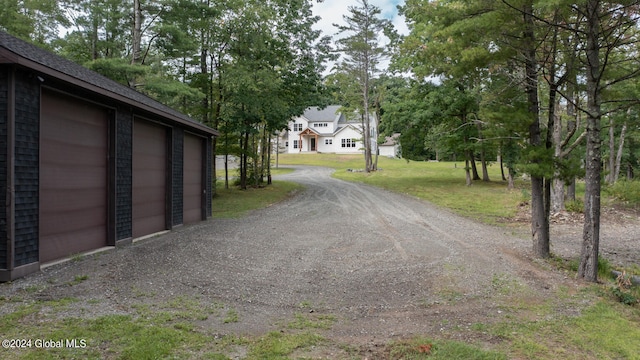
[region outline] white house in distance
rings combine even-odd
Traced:
[[[340,105],[333,105],[322,109],[316,107],[308,108],[304,114],[289,121],[288,131],[283,132],[280,140],[281,152],[290,153],[314,153],[364,153],[362,122],[358,119],[354,120],[348,119],[343,113],[339,112]],[[372,153],[377,152],[377,131],[375,120],[371,116],[370,121]]]

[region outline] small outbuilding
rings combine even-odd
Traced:
[[[391,158],[401,158],[401,149],[399,141],[401,134],[399,133],[395,133],[391,136],[386,136],[384,143],[378,145],[379,153],[380,156],[385,156]]]
[[[41,264],[100,248],[130,243],[133,239],[168,230],[180,225],[202,221],[211,216],[212,180],[212,137],[219,135],[216,131],[132,89],[117,83],[85,68],[0,31],[0,281],[8,281],[40,270]]]

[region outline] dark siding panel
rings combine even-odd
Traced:
[[[7,110],[8,82],[7,69],[4,67],[0,67],[0,269],[7,269],[7,242],[4,240],[7,239],[7,224],[6,201],[7,175]]]
[[[184,132],[182,128],[175,127],[173,130],[173,168],[172,172],[173,182],[173,195],[172,204],[173,214],[172,225],[178,225],[183,223],[183,175],[182,177],[183,169],[183,149],[184,147],[183,142]]]
[[[20,266],[38,261],[38,210],[39,196],[38,192],[39,172],[39,112],[40,94],[38,80],[24,72],[16,71],[16,124],[15,129],[16,139],[15,162],[15,255],[14,266]]]
[[[132,237],[132,132],[133,116],[130,110],[121,107],[117,112],[117,139],[116,150],[117,162],[116,166],[117,170],[116,188],[116,240],[128,239]]]
[[[183,208],[184,218],[184,223],[194,223],[202,220],[203,216],[202,209],[203,187],[203,139],[193,135],[185,134],[184,139],[184,164],[183,168],[184,194],[184,204]]]

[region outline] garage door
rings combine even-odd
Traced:
[[[51,92],[43,92],[41,104],[39,208],[39,242],[40,261],[45,262],[88,250],[99,248],[107,244],[107,164],[108,114],[106,110],[90,103]]]
[[[189,134],[185,134],[184,143],[184,163],[183,194],[184,198],[183,203],[183,221],[185,224],[197,222],[203,219],[202,203],[203,195],[203,142],[202,138]]]
[[[167,133],[166,128],[149,122],[137,119],[134,123],[133,136],[133,187],[132,191],[133,205],[133,234],[134,238],[162,231],[167,229],[166,223],[167,169]]]

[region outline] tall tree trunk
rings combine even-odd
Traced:
[[[576,76],[572,74],[572,80],[568,82],[567,94],[568,98],[567,107],[567,113],[568,117],[567,126],[567,130],[569,134],[575,134],[577,130],[578,122],[578,114],[576,111],[575,86],[576,80]],[[574,175],[572,178],[568,180],[566,184],[567,188],[565,200],[572,201],[576,201],[576,180]]]
[[[486,152],[484,148],[482,148],[480,154],[482,171],[483,175],[482,180],[486,182],[490,182],[490,178],[488,172],[487,162],[486,157]]]
[[[514,179],[515,175],[513,169],[509,168],[508,171],[508,180],[507,178],[508,184],[508,189],[512,190],[513,189],[515,188],[515,183]]]
[[[375,117],[375,127],[376,131],[374,132],[377,134],[379,133],[380,119],[380,106],[378,101],[375,103],[377,104],[376,108]],[[377,136],[375,140],[376,145],[375,150],[375,158],[373,166],[373,170],[376,171],[378,170],[379,149],[379,147],[377,143]]]
[[[551,192],[551,213],[557,213],[565,210],[565,194],[564,190],[565,184],[564,180],[560,178],[560,174],[558,170],[555,170]],[[556,159],[561,160],[562,156],[562,132],[563,128],[562,119],[559,115],[555,120],[553,130],[553,137],[554,155]]]
[[[490,179],[488,173],[487,165],[486,154],[485,148],[483,143],[482,128],[480,122],[477,122],[478,136],[480,143],[481,147],[480,148],[480,154],[481,166],[483,175],[482,180],[489,183]]]
[[[557,61],[558,27],[554,27],[548,78],[550,87],[549,88],[548,120],[546,141],[545,145],[547,149],[553,148],[554,152],[554,157],[556,161],[562,160],[562,123],[560,118],[557,114],[557,107],[558,103],[557,96],[558,89],[563,79],[556,80],[557,68]],[[545,183],[545,208],[546,218],[549,219],[550,212],[556,213],[564,209],[564,183],[560,178],[560,174],[557,166],[554,166],[554,173],[552,179],[547,179]],[[554,21],[557,22],[557,12]]]
[[[569,201],[576,201],[576,180],[574,176],[569,182],[567,185],[565,199]]]
[[[502,181],[507,181],[507,178],[505,177],[504,166],[503,156],[501,154],[499,157],[499,164],[501,172],[501,175]]]
[[[271,163],[272,143],[272,134],[273,133],[269,132],[267,144],[267,184],[270,185],[272,184]],[[276,150],[277,152],[277,147]]]
[[[607,169],[608,173],[606,177],[606,182],[609,184],[614,184],[615,158],[616,155],[615,150],[615,129],[613,117],[609,117],[609,129],[608,133],[609,137],[609,148],[608,165]]]
[[[134,0],[134,19],[132,35],[132,56],[131,65],[137,65],[141,64],[141,53],[142,31],[142,15],[141,4],[140,0]]]
[[[600,88],[601,73],[599,43],[600,23],[600,0],[586,0],[586,37],[587,43],[586,52],[587,130],[585,187],[583,240],[581,252],[581,258],[578,270],[578,277],[591,282],[597,282],[600,229],[602,154],[600,134],[601,107]]]
[[[533,6],[531,2],[527,2],[524,6],[524,17],[525,29],[523,35],[527,47],[524,52],[525,58],[525,85],[529,106],[530,119],[531,123],[529,127],[529,137],[530,145],[534,147],[538,147],[542,146],[539,114],[538,87],[537,79],[538,75],[536,54],[533,10]],[[532,195],[531,208],[532,214],[531,218],[532,224],[531,224],[534,255],[539,258],[548,258],[550,254],[548,227],[548,217],[546,217],[544,194],[544,177],[535,174],[531,176],[531,197]],[[536,159],[535,162],[540,161]]]
[[[250,134],[250,130],[248,129],[249,125],[245,123],[245,129],[243,134],[243,138],[241,142],[241,162],[240,167],[241,165],[240,178],[240,186],[242,190],[247,190],[247,181],[248,159],[249,146]]]
[[[621,131],[618,149],[615,162],[615,168],[613,180],[613,183],[617,182],[618,180],[621,169],[621,164],[624,146],[625,138],[627,127],[627,121],[626,118]]]
[[[468,153],[467,153],[465,161],[465,168],[466,182],[466,186],[471,186],[472,184],[472,182],[469,163],[470,162],[469,158]]]
[[[472,173],[472,179],[475,180],[481,180],[481,179],[478,172],[477,166],[475,160],[474,152],[471,150],[467,150],[467,157],[470,162]]]

